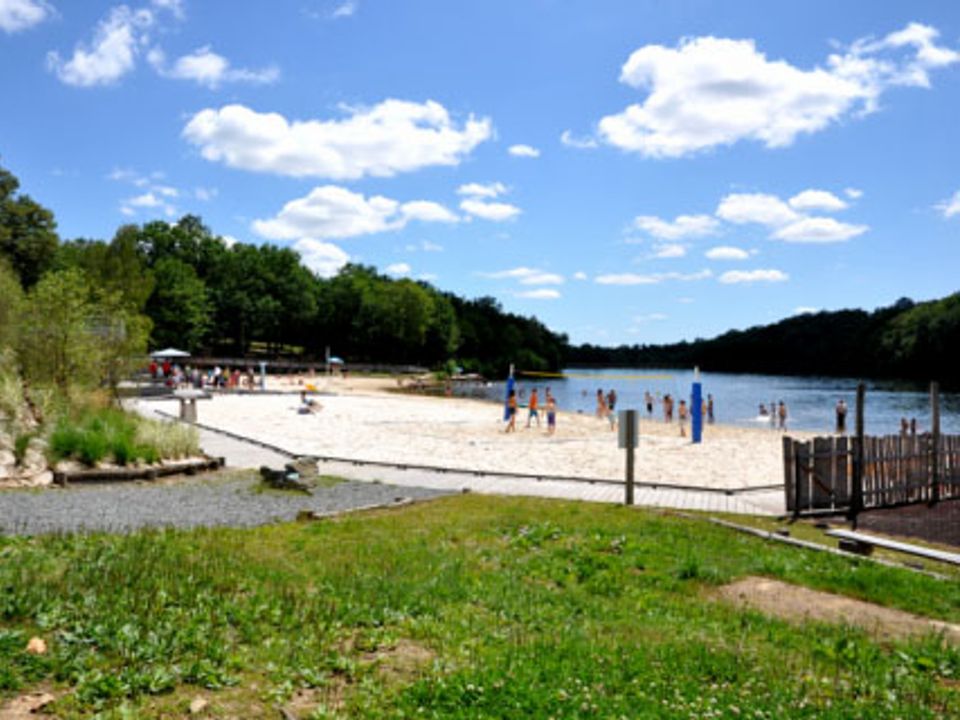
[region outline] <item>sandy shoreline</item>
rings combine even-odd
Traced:
[[[269,378],[268,389],[289,394],[249,395],[221,395],[197,405],[200,423],[245,436],[300,454],[473,470],[543,475],[622,479],[625,453],[617,448],[617,435],[606,422],[584,414],[559,412],[557,435],[546,436],[545,427],[526,429],[526,410],[521,410],[516,433],[504,434],[501,405],[487,401],[458,398],[441,398],[388,392],[397,383],[388,378],[351,377],[347,379],[305,379],[321,392],[316,397],[324,408],[316,414],[299,414],[299,387],[295,379]],[[637,481],[728,489],[782,484],[782,434],[773,430],[714,425],[705,427],[703,444],[695,445],[679,434],[679,426],[641,419],[637,461]],[[154,401],[151,405],[175,414],[177,401]]]

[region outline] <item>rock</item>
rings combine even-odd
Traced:
[[[39,715],[43,709],[55,701],[55,696],[45,692],[37,692],[17,697],[11,700],[5,705],[0,705],[0,716],[6,720],[28,720]]]
[[[48,466],[47,460],[43,453],[35,448],[31,442],[26,451],[21,466],[24,474],[34,474],[46,470]]]
[[[41,638],[35,636],[31,637],[26,647],[26,653],[37,655],[44,655],[47,651],[47,646],[45,641]]]
[[[13,477],[15,473],[15,469],[13,465],[7,465],[0,462],[0,481],[8,479]]]
[[[32,487],[45,487],[53,484],[54,477],[53,472],[46,470],[40,470],[42,471],[21,475],[21,480],[24,485]]]
[[[16,464],[16,459],[15,455],[11,451],[4,449],[0,446],[0,466],[12,466]]]
[[[196,715],[202,713],[207,708],[209,704],[207,700],[201,697],[196,697],[191,702],[189,706],[189,713],[192,715]]]

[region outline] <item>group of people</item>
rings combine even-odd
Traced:
[[[607,394],[605,395],[602,389],[598,389],[596,395],[596,416],[602,420],[606,419],[609,423],[611,431],[615,429],[617,416],[615,410],[617,399],[617,395],[615,390],[611,388]]]
[[[255,377],[252,369],[248,368],[242,373],[238,367],[234,369],[215,367],[204,372],[199,367],[187,365],[183,367],[166,359],[159,365],[156,360],[152,360],[149,366],[149,372],[152,378],[158,380],[162,379],[167,386],[174,388],[192,387],[198,389],[208,388],[229,389],[244,387],[253,391],[256,385]]]
[[[690,417],[690,406],[685,399],[680,399],[678,404],[672,395],[666,394],[661,397],[657,395],[662,407],[663,419],[665,423],[672,423],[674,419],[674,410],[676,405],[677,419],[680,425],[680,436],[686,436],[686,424]],[[715,420],[715,409],[713,395],[709,394],[701,403],[701,416],[707,423],[712,424]],[[652,418],[654,413],[655,397],[648,391],[644,392],[644,404],[648,417]]]
[[[769,408],[762,402],[759,404],[758,413],[760,417],[769,417],[771,427],[777,426],[780,430],[785,432],[787,430],[788,408],[784,401],[780,400],[777,404],[771,401]]]
[[[518,394],[516,389],[511,389],[508,394],[506,412],[506,427],[504,432],[516,432],[516,419],[519,407],[518,402]],[[553,435],[556,429],[557,402],[548,386],[545,391],[545,411],[547,423],[547,435]],[[531,392],[528,404],[528,413],[526,427],[530,428],[535,420],[538,428],[542,425],[540,424],[540,401],[538,389],[534,388]]]

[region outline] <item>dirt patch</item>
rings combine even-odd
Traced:
[[[361,659],[365,663],[375,664],[377,670],[381,677],[389,682],[402,682],[414,678],[422,667],[434,659],[435,653],[431,650],[413,641],[406,639],[401,639],[389,647],[380,648],[374,652],[364,654]]]
[[[35,692],[16,697],[0,707],[0,717],[4,720],[32,720],[40,715],[47,706],[54,702],[55,697],[48,692]]]
[[[846,597],[762,577],[749,577],[719,588],[718,596],[729,602],[789,621],[801,622],[809,621],[844,624],[860,628],[881,639],[890,640],[941,633],[945,641],[953,645],[960,645],[960,625],[933,620],[902,611]]]

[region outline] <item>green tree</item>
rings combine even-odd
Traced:
[[[0,351],[15,346],[20,325],[20,318],[23,308],[23,292],[18,279],[5,260],[0,257]]]
[[[6,257],[25,288],[32,287],[51,265],[59,243],[53,214],[26,195],[18,194],[19,180],[11,173],[0,166],[0,257]]]
[[[40,384],[54,383],[68,399],[71,387],[93,382],[97,371],[97,337],[91,332],[92,310],[89,288],[83,273],[77,268],[47,274],[28,292],[19,342],[20,363],[27,378]]]
[[[192,352],[201,345],[213,321],[213,311],[204,282],[200,279],[192,266],[174,257],[166,257],[159,260],[153,268],[155,287],[147,303],[147,313],[153,322],[152,337],[153,344],[161,347],[176,346]]]

